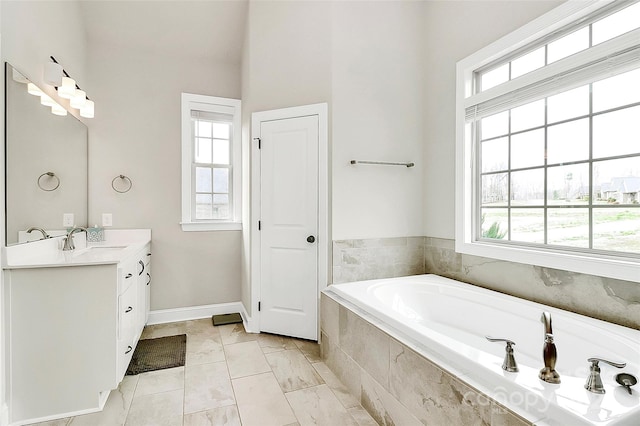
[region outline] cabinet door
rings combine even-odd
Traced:
[[[130,286],[127,290],[118,297],[119,317],[119,332],[117,348],[117,353],[118,365],[117,363],[118,380],[122,379],[133,354],[135,347],[136,339],[138,307],[137,300],[137,286]]]
[[[141,330],[147,324],[150,305],[150,286],[151,282],[150,259],[151,256],[150,245],[148,245],[138,254],[137,269],[137,278],[138,286],[139,304],[140,308],[138,318],[138,324]]]

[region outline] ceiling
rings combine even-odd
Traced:
[[[241,60],[241,53],[246,22],[248,0],[80,0],[80,6],[89,42],[96,42],[116,48],[120,46],[171,55],[177,54],[191,57],[206,58],[225,63],[239,64]]]

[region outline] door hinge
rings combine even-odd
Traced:
[[[259,300],[258,305],[258,311],[261,311],[261,303]]]
[[[261,222],[259,219],[258,224],[258,230],[261,230]]]
[[[258,141],[258,149],[261,149],[261,138],[253,138],[253,139]]]

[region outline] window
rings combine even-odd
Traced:
[[[640,280],[640,133],[640,1],[626,1],[603,4],[599,2],[568,2],[517,31],[458,63],[457,124],[457,192],[456,249],[464,253],[636,281]]]
[[[241,230],[240,181],[240,117],[241,105],[240,100],[182,93],[182,219],[181,223],[183,231],[234,230]]]

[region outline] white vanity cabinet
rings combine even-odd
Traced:
[[[147,323],[150,310],[150,300],[151,278],[151,248],[149,243],[138,255],[137,272],[137,282],[139,295],[139,299],[145,301],[144,307],[141,304],[138,315],[138,322],[143,326]]]
[[[116,388],[124,376],[145,323],[149,303],[146,282],[143,278],[149,270],[150,246],[139,244],[126,249],[120,260],[102,263],[70,266],[5,268],[4,275],[5,307],[5,341],[7,352],[7,384],[10,424],[23,424],[76,415],[101,410],[111,390]],[[140,273],[142,260],[145,270]]]
[[[117,356],[116,378],[119,382],[125,374],[144,324],[140,325],[138,320],[142,305],[144,307],[144,300],[140,300],[137,283],[136,264],[137,258],[123,263],[118,268],[118,303]]]

